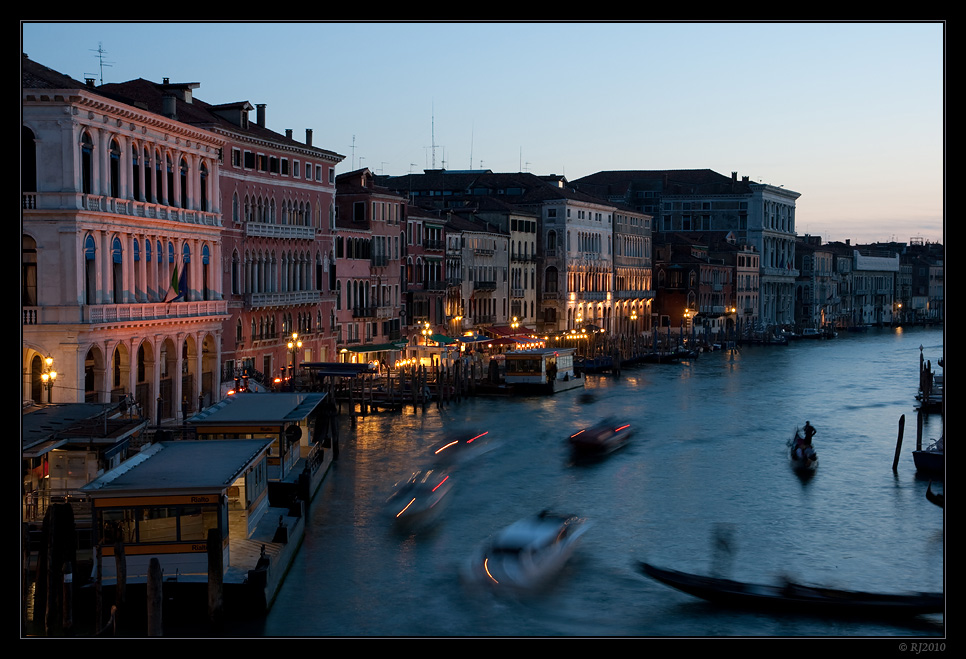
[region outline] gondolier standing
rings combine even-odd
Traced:
[[[811,446],[812,442],[812,438],[816,433],[815,427],[811,426],[809,421],[806,422],[803,429],[804,433],[804,446]]]

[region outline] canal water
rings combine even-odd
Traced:
[[[772,584],[786,576],[810,584],[880,592],[944,590],[944,511],[925,499],[928,480],[916,473],[911,452],[916,445],[916,398],[920,353],[934,364],[944,355],[942,328],[905,328],[841,334],[834,340],[797,340],[786,346],[746,346],[735,352],[719,351],[679,364],[641,365],[613,375],[588,375],[585,388],[543,398],[479,398],[416,410],[371,414],[342,429],[341,453],[312,503],[305,541],[268,616],[238,633],[263,637],[938,637],[946,634],[942,615],[892,622],[781,615],[720,609],[658,583],[636,570],[641,559],[667,568]],[[538,592],[514,596],[473,588],[460,579],[460,568],[476,546],[504,525],[545,508],[585,516],[593,525],[556,581]],[[488,448],[457,470],[451,504],[434,528],[411,536],[392,532],[382,506],[394,482],[425,463],[428,450],[455,433],[488,433]],[[638,431],[628,446],[594,464],[571,464],[565,437],[606,415],[630,422]],[[820,467],[812,479],[801,481],[789,467],[786,442],[807,419],[815,428]],[[932,414],[924,425],[924,443],[942,434],[942,417]],[[901,416],[906,415],[900,459],[893,472]]]

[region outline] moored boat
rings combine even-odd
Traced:
[[[921,472],[935,476],[941,476],[944,472],[944,435],[924,449],[913,450],[913,457],[917,472]]]
[[[913,616],[923,614],[940,613],[944,612],[944,597],[942,592],[929,592],[886,594],[808,586],[789,582],[779,585],[764,585],[740,582],[728,579],[697,575],[670,569],[660,568],[645,562],[639,562],[639,568],[644,574],[666,585],[699,598],[719,604],[774,611],[789,611],[825,615]]]
[[[470,582],[505,589],[531,589],[544,585],[562,569],[575,550],[579,539],[589,527],[589,523],[583,518],[570,514],[559,514],[544,510],[538,514],[517,521],[503,529],[482,545],[471,558],[463,574]]]

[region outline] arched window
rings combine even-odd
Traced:
[[[202,280],[201,284],[202,300],[209,300],[209,277],[210,251],[208,245],[204,245],[202,248]]]
[[[22,128],[21,149],[21,186],[23,192],[37,192],[37,187],[36,146],[34,133],[24,125]]]
[[[231,287],[232,294],[241,294],[240,281],[240,259],[237,250],[235,250],[232,255],[231,272]]]
[[[182,158],[180,162],[179,171],[179,187],[181,208],[185,209],[189,208],[188,197],[188,180],[189,168],[186,160]]]
[[[89,305],[95,304],[96,286],[96,244],[93,236],[89,235],[85,238],[84,249],[85,273],[85,303]]]
[[[179,274],[181,278],[185,283],[184,289],[181,292],[183,296],[181,300],[186,302],[191,300],[189,293],[191,289],[190,274],[190,269],[189,265],[191,261],[191,255],[190,248],[188,243],[184,243],[182,249],[182,262],[181,267],[184,269]]]
[[[150,152],[148,148],[143,149],[144,190],[144,194],[143,198],[145,202],[150,202],[154,201],[153,196],[154,192],[153,179],[151,164],[152,160],[150,156]]]
[[[31,236],[22,235],[22,306],[35,306],[38,304],[37,299],[37,253],[35,240]]]
[[[199,193],[200,193],[199,206],[201,211],[206,212],[209,210],[208,205],[208,171],[206,163],[202,163],[200,170]]]
[[[81,137],[81,159],[82,193],[87,194],[93,194],[93,154],[94,146],[89,134],[85,131]]]
[[[133,270],[133,278],[132,301],[137,301],[139,298],[139,291],[141,287],[140,274],[140,269],[139,264],[141,259],[140,252],[140,240],[134,239],[132,244]]]
[[[558,290],[558,272],[555,267],[551,267],[546,270],[545,277],[545,291],[549,293],[556,293]]]
[[[140,182],[141,174],[141,167],[139,155],[139,149],[136,145],[132,145],[131,152],[132,175],[133,183],[132,198],[139,201],[141,200],[141,186]]]
[[[121,152],[118,144],[116,140],[112,140],[110,150],[110,195],[115,198],[120,197],[121,159]]]
[[[116,305],[122,302],[123,283],[123,251],[120,239],[115,236],[112,242],[112,287],[113,301]]]

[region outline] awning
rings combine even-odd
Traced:
[[[397,343],[370,344],[359,346],[353,346],[344,348],[345,352],[358,353],[369,353],[389,351],[397,351],[405,349],[409,343],[405,342],[399,342]]]
[[[434,334],[429,337],[429,340],[447,345],[449,345],[457,342],[458,339],[439,334]]]
[[[463,336],[459,338],[459,341],[464,344],[475,343],[489,342],[494,340],[490,337],[478,335],[474,335],[472,336]]]

